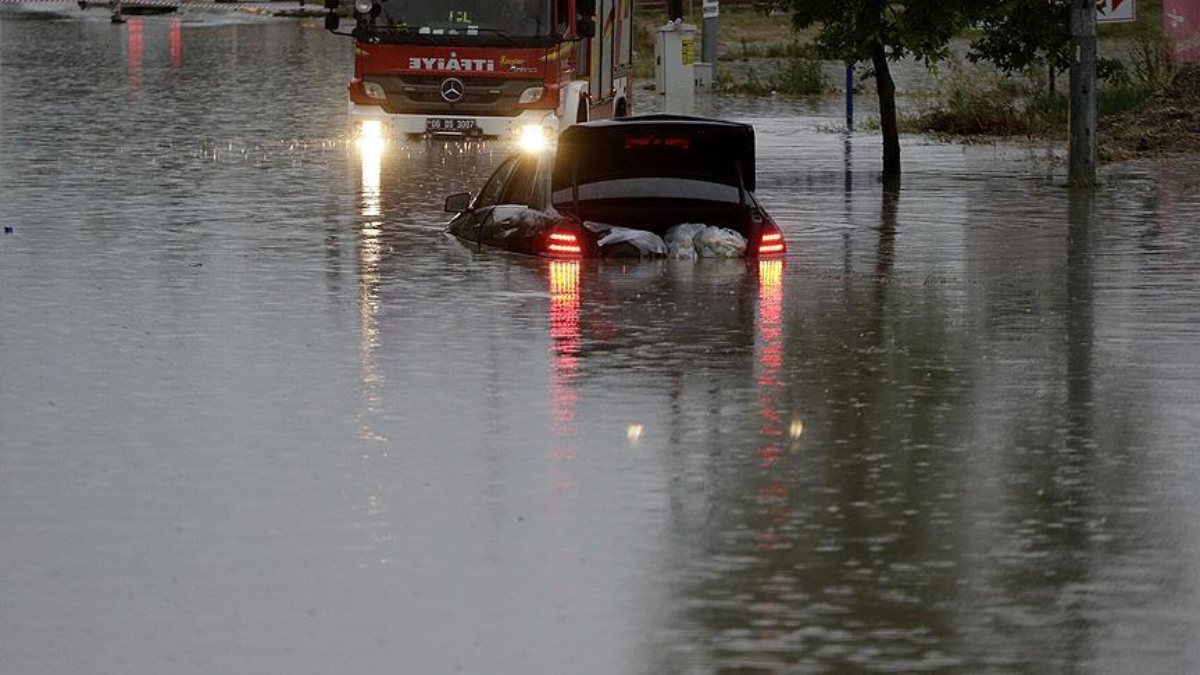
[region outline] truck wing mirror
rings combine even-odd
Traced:
[[[589,16],[579,16],[576,21],[576,36],[580,38],[591,38],[595,36],[595,21]]]
[[[340,16],[334,11],[329,11],[325,16],[324,23],[325,21],[325,29],[329,31],[335,31],[339,28],[340,22]]]
[[[452,213],[461,213],[469,210],[471,203],[471,195],[468,191],[451,195],[445,198],[444,211]]]
[[[596,13],[596,4],[595,0],[578,0],[576,4],[576,9],[575,34],[577,38],[591,38],[595,36],[596,27],[594,17]]]

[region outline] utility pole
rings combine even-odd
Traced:
[[[1074,49],[1069,75],[1070,80],[1069,151],[1069,183],[1073,186],[1094,186],[1096,182],[1096,130],[1097,112],[1096,77],[1097,55],[1096,6],[1095,0],[1072,0],[1071,19],[1072,42]]]
[[[702,5],[703,30],[702,37],[701,61],[711,65],[710,82],[715,82],[718,61],[719,25],[719,0],[703,0]]]

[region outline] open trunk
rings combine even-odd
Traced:
[[[551,202],[557,210],[581,222],[649,232],[669,239],[680,224],[699,224],[736,231],[746,242],[752,241],[762,213],[751,192],[755,189],[754,136],[750,125],[682,116],[652,115],[570,127],[560,137],[552,173]]]

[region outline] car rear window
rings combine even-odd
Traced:
[[[582,201],[642,199],[693,200],[738,204],[742,199],[738,188],[723,183],[691,178],[658,175],[653,176],[596,179],[579,183],[577,197],[572,188],[564,188],[553,192],[553,202],[561,204],[569,203],[577,198]]]
[[[554,165],[552,200],[557,206],[590,201],[651,200],[684,200],[731,204],[744,203],[745,192],[753,190],[753,131],[748,125],[677,118],[659,120],[597,123],[570,128],[563,133]]]

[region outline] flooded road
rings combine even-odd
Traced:
[[[354,47],[304,23],[224,16],[133,19],[115,28],[104,13],[58,20],[0,7],[0,225],[0,334],[0,662],[8,673],[645,673],[878,671],[1176,673],[1200,670],[1200,364],[1200,161],[1110,166],[1095,197],[1067,193],[1060,159],[1039,149],[905,142],[906,181],[898,196],[881,192],[877,138],[837,133],[839,109],[773,101],[707,102],[704,111],[755,124],[759,139],[759,197],[784,228],[791,251],[784,263],[551,263],[468,249],[443,235],[442,197],[479,186],[505,150],[497,144],[413,143],[362,154],[346,136],[344,94]]]

